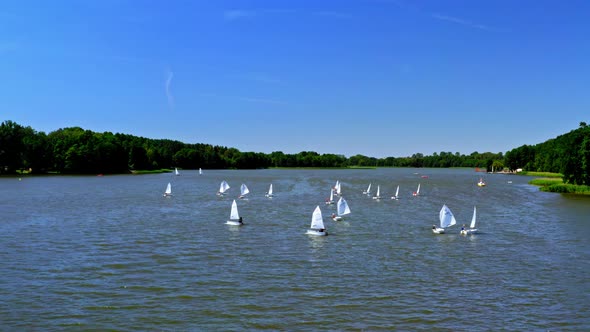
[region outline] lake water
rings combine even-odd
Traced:
[[[194,171],[181,171],[181,175],[60,176],[46,177],[0,178],[0,330],[62,331],[67,330],[169,331],[272,330],[294,331],[463,330],[536,330],[543,331],[590,330],[590,198],[539,192],[525,176],[483,174],[487,187],[476,187],[480,174],[467,169],[401,169],[363,170],[205,170],[201,177]],[[323,204],[336,180],[342,181],[342,191],[352,211],[343,222],[334,222],[329,217],[336,207]],[[443,203],[449,206],[459,222],[444,235],[434,235],[431,230]],[[249,185],[249,200],[238,200],[238,207],[246,226],[226,226],[232,200],[238,196],[241,182]],[[306,235],[316,205],[322,208],[329,237],[311,237]],[[479,235],[459,236],[460,224],[470,222],[474,205],[477,205]],[[370,182],[374,192],[379,183],[384,200],[376,201],[362,194]],[[219,198],[215,194],[224,179],[232,186],[227,197]],[[161,196],[168,182],[172,183],[173,198]],[[276,196],[272,200],[263,196],[272,182]],[[399,184],[401,200],[390,199]],[[422,196],[411,197],[420,182]]]

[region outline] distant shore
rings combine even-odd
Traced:
[[[541,191],[547,192],[560,193],[590,196],[590,186],[582,185],[564,184],[561,176],[557,177],[546,177],[536,178],[529,181],[529,184],[539,186]]]

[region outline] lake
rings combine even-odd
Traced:
[[[565,331],[590,329],[590,198],[542,192],[527,183],[531,177],[510,175],[477,173],[470,169],[425,169],[388,168],[344,170],[225,170],[181,171],[180,175],[50,176],[44,177],[0,178],[0,319],[1,330],[64,331],[90,330],[145,331],[201,331],[233,330],[333,331],[436,330],[448,331],[511,330]],[[329,217],[336,207],[323,204],[338,179],[342,184],[342,192],[353,212],[342,221],[334,223]],[[444,203],[452,210],[458,222],[443,235],[434,235],[431,230]],[[311,237],[305,234],[310,225],[312,212],[318,204],[322,210],[329,237]],[[250,188],[248,199],[236,201],[245,226],[227,226],[232,200],[237,198],[242,182]],[[478,235],[459,236],[461,224],[469,224],[475,205],[478,213]],[[362,193],[371,182],[373,193],[378,184],[385,199],[375,201]],[[232,187],[222,199],[215,195],[223,179]],[[264,196],[271,182],[276,196],[271,200]],[[172,184],[173,197],[162,196],[168,182]],[[399,184],[401,200],[389,199]],[[476,185],[481,175],[488,184],[484,188]],[[412,197],[419,183],[421,196]]]

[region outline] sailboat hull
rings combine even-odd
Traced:
[[[335,221],[341,221],[344,219],[340,216],[336,216],[331,218]]]
[[[465,229],[460,231],[460,234],[463,235],[469,235],[477,233],[477,229],[473,228],[474,229]]]
[[[312,229],[308,229],[306,233],[307,235],[320,236],[326,236],[328,235],[327,231],[321,231]]]
[[[226,221],[226,224],[229,225],[240,226],[244,224],[239,222],[240,221],[233,220],[230,220]]]
[[[432,230],[434,234],[443,234],[445,233],[445,229],[444,228],[440,228],[436,227],[438,228],[433,228]]]

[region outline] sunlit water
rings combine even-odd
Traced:
[[[201,177],[194,171],[182,171],[180,177],[167,174],[132,176],[52,177],[0,178],[0,330],[166,330],[170,331],[213,330],[449,330],[590,330],[590,199],[541,192],[527,183],[530,177],[483,174],[488,186],[476,187],[480,175],[470,170],[426,169],[379,169],[375,170],[305,170],[205,171]],[[323,203],[337,179],[352,211],[343,222],[334,222],[328,217],[336,208]],[[434,235],[431,231],[443,203],[449,206],[459,222],[444,235]],[[226,225],[232,200],[238,197],[240,183],[246,183],[251,191],[247,200],[238,200],[238,207],[246,225],[239,227]],[[315,205],[321,206],[330,236],[317,238],[306,235]],[[473,206],[477,205],[479,235],[459,236],[460,224],[470,222]],[[362,194],[370,182],[374,192],[379,183],[384,200],[376,201]],[[224,199],[215,195],[221,181],[226,179],[232,187]],[[173,198],[161,196],[168,182],[172,183]],[[272,200],[263,196],[272,182],[276,196]],[[401,200],[390,200],[399,184]],[[422,196],[411,196],[420,182]]]

